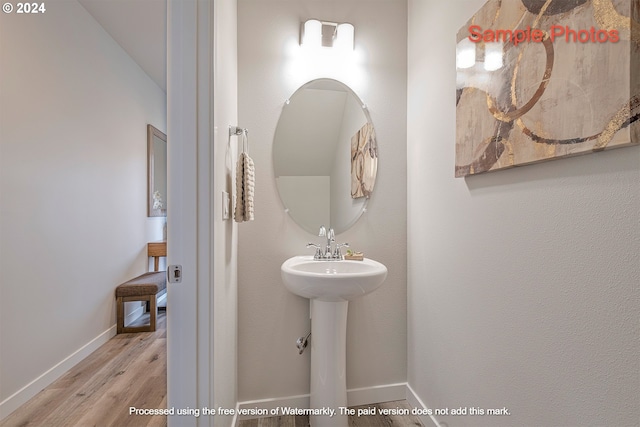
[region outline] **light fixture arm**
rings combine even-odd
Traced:
[[[320,21],[315,19],[311,19],[301,23],[300,44],[304,46],[321,47],[336,47],[353,50],[354,46],[354,26],[349,23],[341,23],[326,21]]]

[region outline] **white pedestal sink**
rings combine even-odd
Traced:
[[[372,292],[382,285],[387,275],[387,268],[379,262],[369,259],[358,261],[345,260],[331,261],[314,260],[312,256],[295,256],[282,263],[281,274],[286,288],[293,293],[311,300],[311,378],[310,409],[328,408],[334,410],[336,415],[331,417],[325,415],[311,416],[310,421],[312,427],[338,426],[348,427],[347,416],[340,415],[340,407],[347,407],[346,378],[346,330],[348,302],[352,300]]]

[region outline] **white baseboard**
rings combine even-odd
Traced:
[[[249,401],[239,402],[236,407],[236,414],[239,409],[252,409],[256,408],[269,410],[270,411],[280,407],[301,408],[308,408],[310,404],[310,398],[309,394],[302,395],[290,396],[279,398],[272,398]],[[243,420],[264,417],[264,415],[251,416],[240,415],[236,416],[236,420]]]
[[[140,317],[145,313],[146,309],[146,302],[141,302],[134,301],[130,302],[125,302],[125,314],[127,308],[132,304],[138,304],[138,306],[130,313],[125,317],[125,325],[129,325]],[[166,307],[167,301],[167,293],[165,292],[156,298],[156,307]]]
[[[406,383],[393,384],[353,389],[347,390],[347,400],[349,406],[356,406],[405,399],[407,394]],[[280,407],[299,408],[309,408],[310,404],[310,398],[308,393],[304,395],[300,395],[242,402],[238,402],[236,409],[252,409],[256,408],[265,409],[270,411]],[[241,420],[263,417],[264,415],[252,416],[242,415],[238,415],[236,419]]]
[[[406,395],[406,383],[398,383],[392,384],[347,390],[347,400],[349,406],[357,406],[369,404],[386,402],[405,399]]]
[[[59,378],[70,369],[81,361],[102,345],[106,343],[109,339],[116,335],[116,325],[114,325],[80,348],[22,388],[10,396],[0,403],[0,420],[2,420],[42,390]]]
[[[408,383],[406,385],[406,399],[410,406],[414,408],[419,408],[425,410],[429,409],[428,408],[417,395]],[[432,426],[437,427],[441,427],[437,420],[433,415],[417,415],[420,420],[424,426],[428,427]]]
[[[166,309],[167,299],[167,295],[166,291],[157,297],[157,307],[165,307]]]
[[[136,301],[137,302],[130,302],[131,304],[136,303],[140,305],[137,307],[130,313],[126,316],[124,322],[124,326],[129,325],[140,317],[145,313],[146,306]],[[125,313],[126,311],[126,307],[129,302],[125,303]]]

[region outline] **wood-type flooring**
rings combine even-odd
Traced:
[[[164,311],[159,311],[156,332],[149,332],[118,334],[87,357],[54,382],[0,422],[0,427],[123,427],[127,426],[144,427],[165,427],[167,423],[166,416],[129,415],[129,407],[144,408],[166,408],[167,381],[166,370],[166,315]],[[145,321],[146,314],[139,321]]]
[[[167,407],[166,354],[166,313],[160,310],[158,317],[157,330],[153,332],[118,334],[49,386],[0,422],[1,427],[167,427],[167,417],[162,415],[140,415],[130,414],[130,407],[145,409],[163,409]],[[384,415],[380,409],[411,409],[405,400],[352,407],[356,410],[374,408],[373,414],[349,416],[349,427],[400,427],[423,426],[418,418],[410,415]],[[309,416],[279,416],[237,421],[236,427],[309,427]]]

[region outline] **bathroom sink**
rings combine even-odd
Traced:
[[[295,256],[285,261],[281,267],[281,275],[286,288],[293,293],[306,298],[329,302],[349,301],[372,292],[382,285],[387,275],[387,268],[379,262],[366,258],[362,261],[346,260],[326,261],[314,260],[312,256]]]
[[[310,299],[311,332],[310,407],[316,409],[346,407],[348,402],[346,383],[346,338],[348,305],[350,301],[374,291],[381,286],[387,275],[387,268],[379,262],[366,258],[362,261],[348,260],[314,260],[314,256],[295,256],[285,261],[281,267],[281,275],[286,288],[294,294]],[[349,427],[348,418],[345,414],[335,414],[335,416],[311,415],[309,419],[311,427]]]

